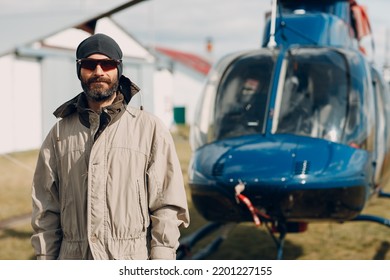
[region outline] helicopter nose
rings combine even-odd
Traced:
[[[334,149],[328,141],[324,141],[320,139],[314,139],[299,137],[273,136],[273,138],[263,139],[256,142],[248,143],[235,148],[226,153],[214,164],[212,175],[218,177],[224,181],[230,182],[245,178],[247,182],[258,183],[268,183],[283,184],[297,180],[297,182],[307,182],[307,179],[316,177],[328,170],[332,162],[331,158],[334,157]],[[334,161],[331,167],[335,168]]]

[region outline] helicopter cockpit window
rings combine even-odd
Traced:
[[[308,12],[320,12],[334,14],[336,9],[335,4],[341,1],[337,0],[321,0],[313,1],[281,0],[280,2],[282,9],[283,13],[296,13],[296,14]]]
[[[294,50],[294,54],[290,54],[285,61],[287,70],[285,74],[281,73],[282,77],[283,90],[279,105],[276,110],[276,115],[274,121],[276,125],[275,133],[285,133],[325,139],[335,142],[341,142],[343,138],[344,127],[346,122],[348,103],[348,83],[347,66],[341,54],[330,50],[320,49],[301,49]]]
[[[232,64],[225,73],[218,88],[215,107],[215,129],[214,133],[215,139],[222,139],[230,137],[235,137],[244,135],[261,133],[264,128],[271,78],[273,72],[274,62],[270,54],[264,55],[250,56],[239,60]]]

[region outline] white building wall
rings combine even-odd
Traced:
[[[42,140],[57,121],[53,113],[58,107],[75,96],[82,91],[80,83],[77,77],[75,59],[71,57],[61,56],[50,56],[42,59],[42,104],[43,108],[42,113]]]
[[[138,108],[142,105],[145,110],[151,113],[155,113],[154,110],[154,94],[153,83],[154,67],[154,63],[144,62],[129,62],[125,60],[124,63],[123,75],[127,77],[140,88],[140,92],[135,95],[132,99],[130,103],[133,106]]]
[[[2,135],[0,138],[0,153],[4,153],[8,152],[14,148],[13,144],[14,140],[14,122],[13,117],[14,113],[14,91],[13,76],[14,70],[13,55],[9,55],[0,57],[0,75],[2,78],[2,89],[0,93],[1,98],[3,106],[2,110],[0,110],[1,127]]]
[[[166,69],[157,70],[154,74],[154,103],[155,113],[164,123],[169,129],[173,123],[173,76],[171,72]]]
[[[17,59],[12,55],[0,57],[0,74],[2,78],[3,89],[1,94],[3,107],[0,111],[2,134],[0,138],[0,153],[5,153],[26,150],[35,148],[39,145],[41,138],[41,121],[40,117],[41,107],[41,101],[40,96],[41,88],[40,84],[41,80],[40,63],[34,59]]]
[[[173,86],[174,85],[173,107],[185,107],[185,118],[186,124],[192,124],[194,120],[195,108],[202,91],[203,85],[205,78],[203,75],[195,73],[193,70],[189,70],[187,67],[176,64],[175,66]]]
[[[41,142],[41,133],[42,129],[41,116],[42,107],[41,98],[41,67],[39,62],[34,59],[17,59],[13,62],[15,63],[14,84],[14,101],[16,105],[13,111],[15,138],[15,144],[13,150],[18,151],[33,149],[40,146]]]

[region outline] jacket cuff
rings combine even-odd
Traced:
[[[176,258],[176,251],[171,248],[165,247],[153,247],[152,246],[151,251],[150,259],[155,260],[175,260]]]
[[[57,258],[56,256],[46,255],[37,255],[36,258],[38,260],[56,260]]]

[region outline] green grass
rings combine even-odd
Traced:
[[[316,223],[310,224],[306,232],[298,234],[288,234],[285,242],[284,259],[293,260],[359,260],[382,259],[390,260],[390,229],[378,224],[363,222],[348,222],[343,224],[331,223]],[[31,212],[31,184],[34,166],[36,161],[37,151],[10,154],[5,157],[0,155],[0,168],[2,172],[0,176],[0,221],[11,217],[25,214]],[[276,259],[276,248],[270,236],[264,226],[257,227],[252,223],[243,223],[236,226],[218,250],[206,259]],[[32,231],[28,220],[25,223],[8,229],[0,230],[0,260],[11,259],[20,260],[33,258],[33,253],[30,243],[30,238]],[[173,134],[177,150],[181,163],[184,179],[187,186],[187,170],[191,154],[188,142],[188,128],[179,126]],[[368,214],[377,214],[390,218],[390,200],[375,198],[370,200],[364,212]],[[190,210],[191,223],[188,229],[182,229],[182,237],[187,235],[204,225],[207,221],[202,218],[192,204],[190,191],[187,187],[188,201]],[[217,233],[203,241],[194,248],[194,252],[206,245]]]
[[[12,217],[28,214],[31,212],[31,184],[37,156],[37,151],[29,151],[4,155],[0,155],[0,170],[2,171],[0,177],[0,222]],[[0,259],[5,260],[19,260],[32,259],[34,255],[30,242],[30,238],[32,233],[31,227],[28,220],[25,223],[11,228],[0,230]]]
[[[0,230],[0,260],[24,260],[35,259],[33,250],[30,241],[30,239],[32,232],[31,228],[28,223],[24,225],[18,226],[2,230]]]
[[[7,155],[0,155],[0,168],[1,172],[0,179],[0,221],[7,218],[17,215],[25,214],[31,212],[31,185],[34,168],[36,163],[37,151],[31,151],[27,152],[24,152]]]

